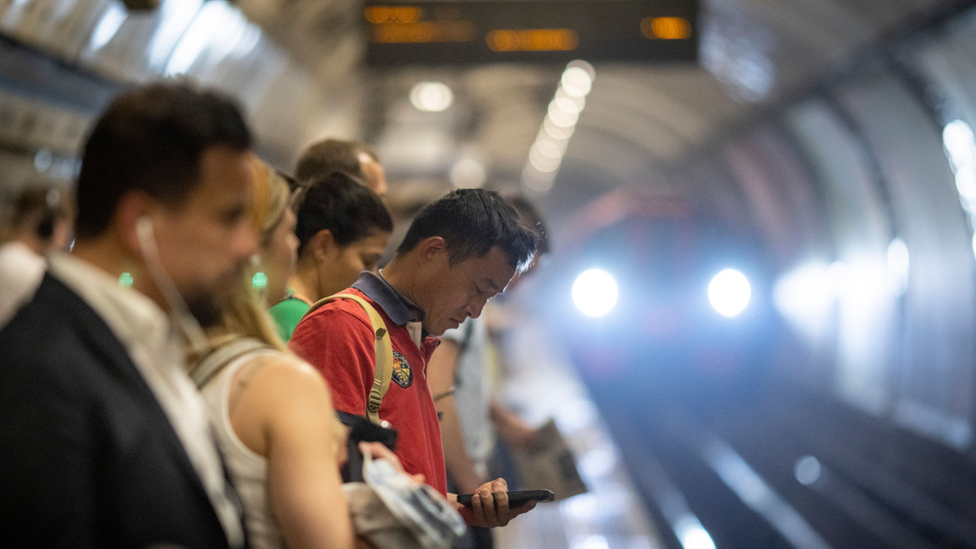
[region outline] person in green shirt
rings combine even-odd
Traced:
[[[289,280],[289,293],[284,299],[269,309],[278,327],[281,338],[288,342],[296,326],[313,303],[351,286],[365,269],[375,273],[393,229],[392,217],[379,196],[352,176],[343,172],[335,172],[324,178],[300,185],[297,206],[297,224],[295,232],[299,240],[297,270]]]

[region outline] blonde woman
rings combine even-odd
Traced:
[[[336,419],[327,386],[319,372],[287,351],[265,309],[268,301],[274,302],[284,296],[288,278],[294,268],[298,242],[294,234],[296,219],[289,205],[289,190],[285,181],[254,156],[252,163],[254,179],[254,199],[251,218],[262,239],[259,256],[220,326],[207,334],[212,348],[192,369],[193,378],[201,387],[233,479],[242,497],[250,545],[257,549],[288,547],[292,549],[313,548],[348,549],[354,547],[354,534],[341,487],[339,468],[345,442],[345,431]],[[372,452],[389,458],[393,455],[380,445],[371,445]]]

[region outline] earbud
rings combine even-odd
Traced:
[[[136,220],[136,233],[141,249],[141,254],[151,278],[168,304],[176,324],[186,337],[192,348],[194,353],[201,356],[209,346],[205,334],[197,321],[190,312],[185,300],[164,267],[159,257],[151,218],[147,215],[143,215]]]
[[[142,243],[143,238],[149,237],[150,239],[153,235],[153,227],[151,218],[147,215],[143,215],[137,219],[136,224],[137,235]]]
[[[136,234],[140,249],[140,253],[145,260],[147,253],[155,257],[155,240],[152,219],[147,215],[143,215],[136,220]]]

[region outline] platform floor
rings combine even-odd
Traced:
[[[575,454],[579,470],[590,492],[558,502],[539,505],[533,511],[517,518],[506,527],[495,530],[497,548],[503,549],[665,549],[643,502],[635,489],[631,475],[625,468],[618,448],[570,363],[568,357],[542,323],[525,316],[519,320],[520,329],[512,330],[505,346],[511,372],[502,390],[504,401],[521,412],[531,424],[540,425],[552,416]]]

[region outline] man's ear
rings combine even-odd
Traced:
[[[441,253],[447,254],[447,247],[446,242],[441,236],[432,236],[420,241],[415,248],[418,253],[417,255],[418,259],[427,262],[434,260]]]
[[[329,259],[337,247],[333,234],[327,229],[323,229],[316,234],[310,241],[309,246],[315,260],[322,260]]]
[[[145,217],[150,217],[153,209],[153,200],[146,193],[139,191],[132,191],[124,195],[120,200],[116,209],[113,222],[115,230],[125,251],[137,257],[141,257],[141,246],[137,232],[137,227],[139,220]]]

